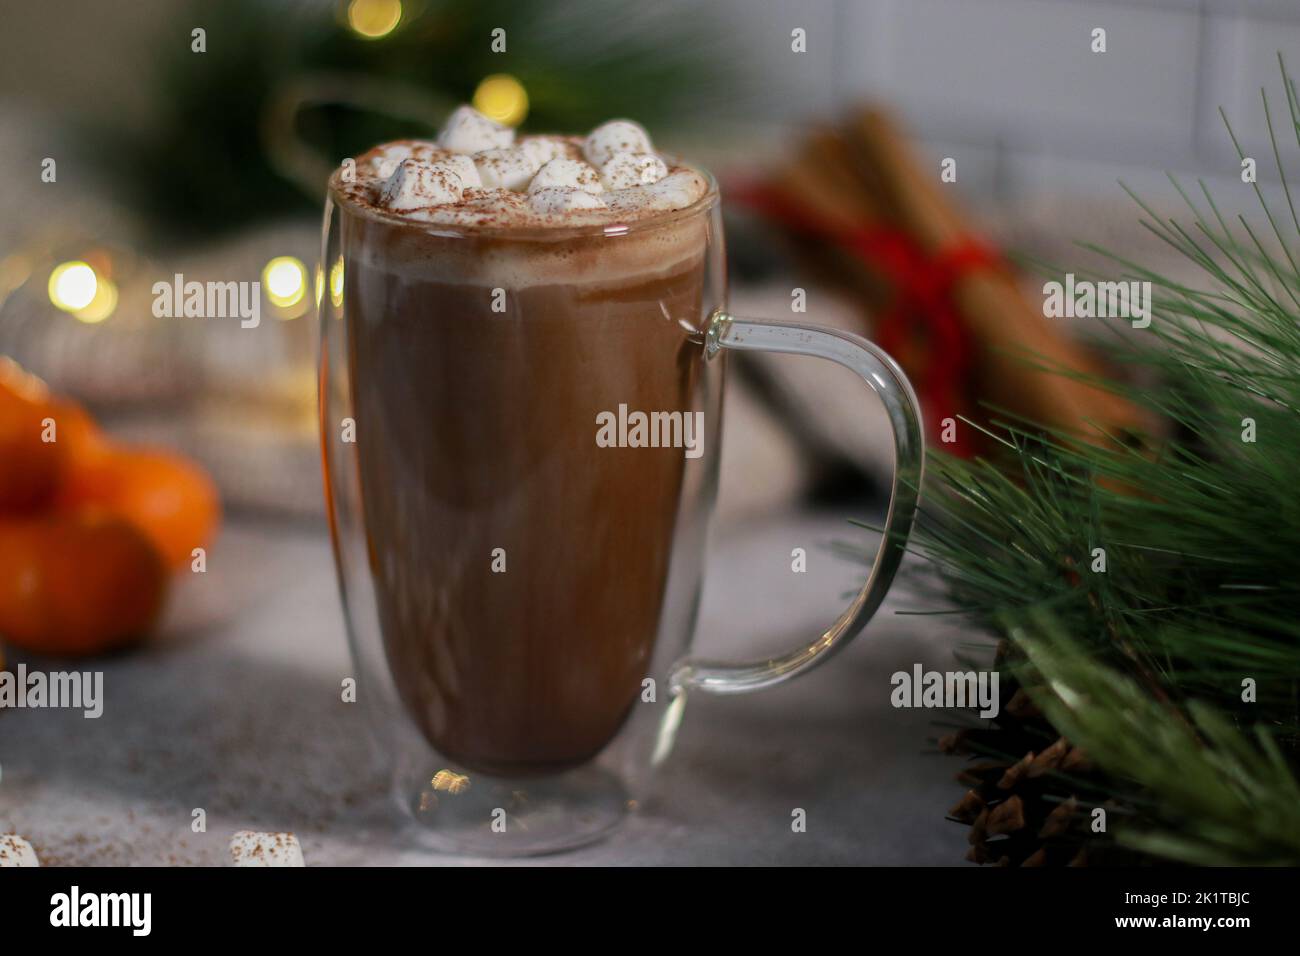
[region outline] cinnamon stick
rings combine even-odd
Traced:
[[[975,352],[975,385],[978,395],[990,403],[1036,422],[1095,438],[1099,429],[1118,435],[1141,425],[1141,417],[1133,405],[1121,397],[1049,370],[1054,367],[1097,376],[1101,368],[1086,351],[1051,325],[1045,317],[1028,303],[1011,277],[992,270],[973,270],[957,280],[952,293],[966,324]],[[926,173],[892,119],[879,108],[860,110],[847,126],[850,150],[857,158],[864,186],[874,186],[876,202],[887,207],[886,215],[933,255],[974,234],[947,195],[935,174]]]

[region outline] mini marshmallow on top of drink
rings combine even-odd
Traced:
[[[452,113],[435,144],[403,143],[384,148],[375,168],[382,181],[376,201],[390,211],[419,218],[419,212],[472,200],[483,201],[490,193],[499,199],[503,190],[520,194],[536,214],[642,206],[646,199],[625,192],[653,186],[670,177],[666,162],[655,152],[645,128],[629,120],[612,120],[594,129],[579,146],[570,138],[558,136],[528,136],[516,141],[514,129],[498,124],[469,106],[461,106]],[[666,183],[656,196],[662,200],[693,199],[695,194]]]

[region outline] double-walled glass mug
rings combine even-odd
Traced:
[[[328,511],[357,684],[357,695],[415,841],[449,851],[499,855],[542,853],[584,844],[614,828],[671,751],[692,695],[757,691],[790,680],[828,659],[859,632],[878,609],[901,561],[917,505],[924,450],[914,392],[895,362],[865,339],[843,332],[736,317],[727,312],[723,236],[716,183],[691,207],[615,226],[455,229],[402,219],[348,200],[336,172],[327,202],[320,274],[320,414]],[[718,481],[723,370],[730,350],[785,352],[826,358],[857,372],[886,407],[894,436],[895,470],[879,551],[863,589],[829,629],[783,656],[741,664],[699,659],[690,652],[701,587],[706,528]]]

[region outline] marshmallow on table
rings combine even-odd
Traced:
[[[597,127],[591,132],[585,141],[583,149],[587,160],[593,167],[600,168],[619,153],[633,153],[644,154],[653,153],[653,148],[647,131],[637,123],[627,120],[611,120]]]
[[[404,159],[384,182],[380,198],[383,205],[390,210],[401,211],[459,202],[462,197],[464,185],[460,175],[452,165],[447,163],[429,163],[414,159]]]
[[[230,851],[234,867],[303,867],[305,863],[299,842],[292,832],[262,832],[243,830],[235,833],[230,840]]]
[[[34,849],[26,839],[15,834],[2,834],[0,838],[0,868],[9,867],[39,867],[40,863]]]
[[[529,195],[545,189],[577,189],[595,195],[604,191],[599,175],[593,167],[579,160],[560,158],[548,162],[539,169],[528,186]]]
[[[553,187],[530,191],[529,203],[533,210],[543,213],[564,211],[578,209],[606,209],[606,203],[598,196],[579,188]]]
[[[470,106],[465,105],[457,108],[448,119],[438,138],[438,145],[457,153],[471,154],[493,149],[510,147],[514,140],[514,129],[497,123]]]
[[[667,168],[664,162],[656,155],[648,153],[620,153],[615,155],[600,168],[600,178],[606,190],[615,190],[656,183],[667,175]]]
[[[474,163],[482,186],[489,188],[503,188],[518,191],[526,189],[540,165],[534,162],[529,153],[520,147],[487,150],[474,155]]]

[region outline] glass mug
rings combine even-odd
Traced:
[[[319,396],[327,507],[361,708],[414,842],[447,851],[506,856],[550,852],[593,841],[616,826],[670,752],[691,694],[735,694],[776,686],[824,662],[862,630],[881,604],[901,561],[917,505],[923,461],[920,415],[911,385],[891,358],[863,338],[838,331],[740,318],[727,313],[723,234],[717,186],[689,208],[617,226],[457,229],[405,221],[346,199],[336,172],[327,200],[317,292],[320,318]],[[855,371],[887,407],[896,457],[890,504],[874,564],[860,593],[827,631],[780,657],[731,664],[691,656],[708,520],[717,487],[723,370],[730,350],[782,352],[823,357]]]

